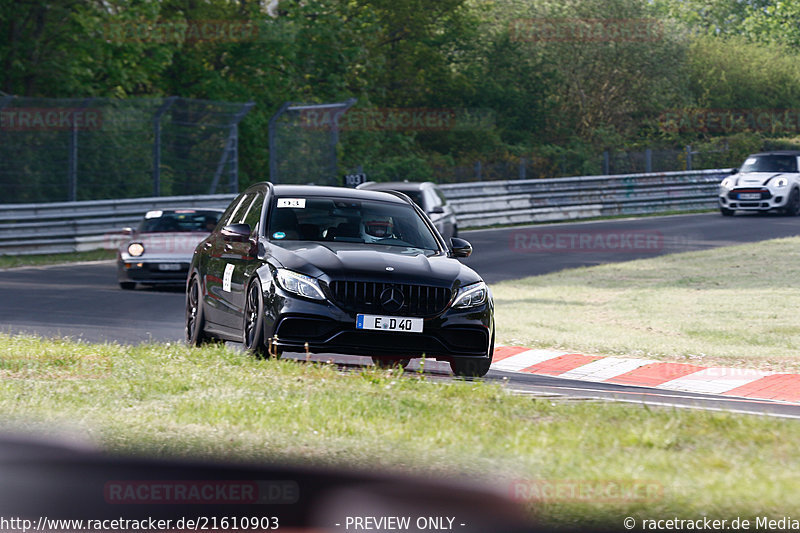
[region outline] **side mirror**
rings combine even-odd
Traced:
[[[730,175],[736,174],[740,171],[739,170],[738,168],[733,168],[730,173],[732,174]]]
[[[121,234],[127,236],[132,235],[134,232],[133,228],[129,227],[125,227],[121,229]]]
[[[465,258],[470,256],[473,250],[471,244],[467,241],[463,239],[455,237],[451,237],[450,241],[452,253],[454,257],[461,257]]]
[[[250,224],[231,224],[223,227],[221,233],[225,241],[240,242],[248,242],[251,232]]]
[[[435,214],[442,214],[444,213],[444,209],[443,206],[439,205],[437,205],[431,209],[430,213]]]

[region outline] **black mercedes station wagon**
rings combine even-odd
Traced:
[[[377,365],[407,364],[410,358],[424,356],[449,361],[455,375],[482,376],[489,370],[494,347],[494,308],[490,290],[477,273],[457,261],[471,254],[471,244],[455,237],[446,243],[424,212],[402,193],[313,186],[259,184],[253,185],[235,199],[222,216],[215,230],[196,247],[187,280],[186,335],[188,344],[197,345],[216,339],[242,342],[251,353],[279,355],[283,352],[320,352],[371,356]]]

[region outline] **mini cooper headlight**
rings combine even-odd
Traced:
[[[720,188],[723,190],[730,190],[733,186],[733,179],[731,178],[724,178],[720,184]]]
[[[130,255],[134,257],[142,256],[145,250],[144,247],[141,243],[132,243],[128,246],[127,250]]]
[[[480,306],[486,302],[488,298],[488,288],[484,282],[478,282],[460,288],[452,307],[459,309],[463,309]]]
[[[324,301],[325,297],[314,278],[285,269],[277,269],[277,279],[281,287],[287,291],[307,298]]]
[[[788,183],[788,179],[784,177],[779,177],[775,182],[775,187],[777,188],[781,188],[785,187]]]

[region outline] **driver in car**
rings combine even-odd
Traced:
[[[366,215],[363,221],[362,228],[362,236],[365,243],[373,243],[384,239],[393,237],[393,231],[394,227],[392,217],[388,216]]]

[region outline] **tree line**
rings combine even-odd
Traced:
[[[768,0],[531,0],[31,0],[0,4],[0,91],[20,96],[129,98],[174,95],[207,100],[254,101],[256,106],[239,126],[240,185],[268,178],[268,120],[283,102],[331,102],[357,97],[356,111],[382,117],[383,123],[351,128],[342,133],[339,157],[341,169],[362,168],[373,179],[436,179],[438,169],[479,161],[533,161],[540,176],[560,175],[559,161],[570,160],[570,173],[599,173],[600,162],[594,155],[606,149],[680,148],[688,144],[718,153],[714,165],[736,165],[748,151],[797,146],[800,100],[800,4]],[[416,127],[386,127],[385,118],[398,110],[414,110],[423,116]],[[424,114],[449,113],[453,127],[426,127]]]

